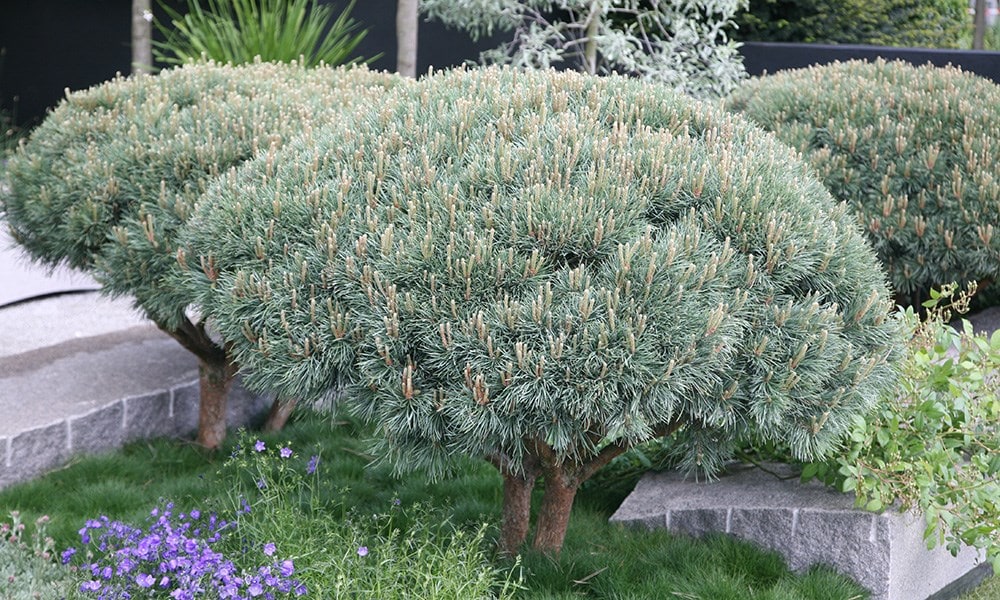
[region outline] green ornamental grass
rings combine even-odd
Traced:
[[[169,25],[157,22],[157,27],[164,40],[154,42],[154,55],[159,62],[170,65],[209,61],[234,65],[252,63],[256,60],[299,63],[305,66],[352,64],[374,60],[378,56],[363,60],[352,55],[368,32],[349,16],[354,4],[353,0],[333,19],[334,7],[316,0],[208,0],[204,7],[201,0],[188,0],[186,13],[181,12],[161,2],[161,6],[171,20]]]

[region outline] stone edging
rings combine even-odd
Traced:
[[[870,591],[872,600],[911,600],[952,598],[981,582],[990,569],[982,554],[972,548],[963,548],[956,558],[940,546],[928,551],[923,539],[924,521],[919,515],[888,510],[881,513],[873,513],[855,508],[853,497],[814,483],[802,486],[797,479],[781,480],[758,470],[739,467],[710,483],[696,483],[675,472],[646,473],[610,521],[647,529],[665,529],[697,537],[711,533],[725,533],[781,554],[793,571],[801,572],[816,564],[825,564],[852,578]],[[783,471],[783,465],[771,465],[772,470]]]
[[[158,437],[177,437],[188,436],[197,429],[199,406],[199,384],[197,380],[135,396],[130,396],[94,409],[87,413],[66,418],[9,436],[0,437],[0,489],[29,480],[66,464],[73,456],[111,451],[133,441]],[[271,403],[270,399],[248,393],[237,381],[233,386],[227,412],[227,422],[230,427],[250,424],[267,410]]]

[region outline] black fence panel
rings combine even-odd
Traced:
[[[36,124],[48,110],[61,100],[66,90],[83,89],[107,80],[119,72],[127,74],[131,71],[130,31],[131,23],[131,0],[1,0],[0,5],[0,48],[6,49],[0,67],[0,109],[14,114],[17,124],[24,126]],[[430,67],[445,68],[477,60],[481,51],[498,45],[500,38],[473,42],[465,32],[446,28],[439,23],[421,21],[418,36],[418,73],[425,73]],[[395,70],[396,58],[395,23],[396,0],[357,0],[351,14],[369,32],[358,49],[358,54],[365,57],[381,55],[371,66],[376,69]],[[333,6],[338,13],[349,3],[345,0],[320,0]],[[166,19],[156,0],[152,0],[157,19]],[[186,0],[169,0],[168,4],[176,8],[186,7]]]
[[[82,89],[130,71],[130,0],[3,0],[0,10],[0,47],[6,50],[0,66],[0,109],[15,114],[16,124],[27,126],[37,123],[51,107],[60,101],[66,89]],[[847,59],[899,58],[917,64],[953,64],[1000,83],[1000,52],[915,49],[864,46],[794,44],[747,42],[741,49],[748,70],[752,75]],[[425,73],[429,67],[445,68],[477,59],[481,51],[496,46],[504,36],[473,42],[465,32],[446,28],[439,23],[421,21],[419,30],[418,73]],[[394,70],[396,61],[395,18],[396,0],[357,0],[351,15],[370,32],[357,50],[359,54],[367,57],[382,55],[371,64],[376,69]],[[348,4],[347,0],[320,0],[341,10]],[[168,0],[173,7],[184,7],[187,0]],[[160,20],[165,17],[153,0],[154,10]]]
[[[929,63],[938,66],[953,65],[1000,83],[1000,52],[941,49],[903,48],[855,45],[830,45],[756,42],[745,42],[741,49],[745,65],[751,76],[820,64],[857,59],[873,60],[880,57],[890,60],[899,59],[918,66]]]
[[[0,69],[0,108],[13,116],[18,125],[32,125],[63,97],[65,89],[81,89],[111,78],[118,72],[129,72],[131,59],[130,42],[131,4],[129,0],[2,0],[0,11],[0,48],[5,49]]]

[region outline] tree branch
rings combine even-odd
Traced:
[[[196,325],[185,316],[180,321],[180,325],[175,329],[167,328],[163,324],[154,321],[159,329],[176,340],[186,349],[203,361],[209,363],[220,363],[226,359],[227,353],[225,349],[215,344],[205,329],[204,323],[200,322]]]
[[[593,459],[582,465],[578,472],[579,481],[582,482],[590,478],[594,473],[608,464],[616,457],[628,450],[631,446],[622,442],[618,442],[604,447]],[[663,424],[654,429],[654,438],[664,437],[673,433],[683,425],[685,421],[679,420]]]

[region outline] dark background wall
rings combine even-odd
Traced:
[[[0,108],[14,113],[17,125],[31,126],[62,98],[65,89],[82,89],[130,71],[130,0],[0,0],[0,48],[7,49],[0,67]],[[920,64],[930,61],[936,64],[952,63],[1000,82],[1000,53],[882,48],[866,46],[819,46],[796,44],[748,43],[742,48],[748,70],[753,75],[840,59],[886,57],[899,58]],[[500,38],[475,43],[463,32],[448,29],[437,23],[421,22],[419,34],[418,72],[425,72],[429,67],[444,68],[477,58],[481,50],[495,46]],[[383,55],[372,64],[375,69],[395,69],[395,0],[359,0],[351,14],[370,32],[359,48],[361,56]],[[348,0],[320,0],[341,10]],[[186,6],[186,0],[171,0],[171,6]],[[154,11],[161,20],[164,16],[154,0]]]
[[[837,60],[841,61],[859,59],[871,60],[880,57],[890,60],[898,59],[917,65],[930,63],[937,66],[956,65],[963,69],[1000,83],[1000,52],[913,48],[900,48],[854,45],[835,45],[747,42],[741,49],[745,66],[751,75],[760,75],[765,72],[772,73],[780,70],[805,67],[815,64],[826,64]]]
[[[29,125],[40,118],[63,97],[65,89],[82,89],[114,77],[117,72],[130,73],[130,46],[131,0],[0,0],[0,48],[6,49],[0,68],[0,109],[15,113],[17,124]],[[431,65],[442,68],[477,59],[481,50],[495,46],[495,42],[485,41],[475,44],[464,32],[447,29],[439,23],[421,23],[419,31],[418,73],[426,72]],[[382,54],[372,65],[376,69],[394,70],[396,57],[395,30],[396,0],[358,0],[351,15],[370,31],[358,49],[359,55],[367,57]],[[345,0],[320,0],[333,6],[339,12],[349,3]],[[159,20],[166,17],[153,0],[154,13]],[[170,5],[176,7],[186,6],[185,0],[173,0]]]

